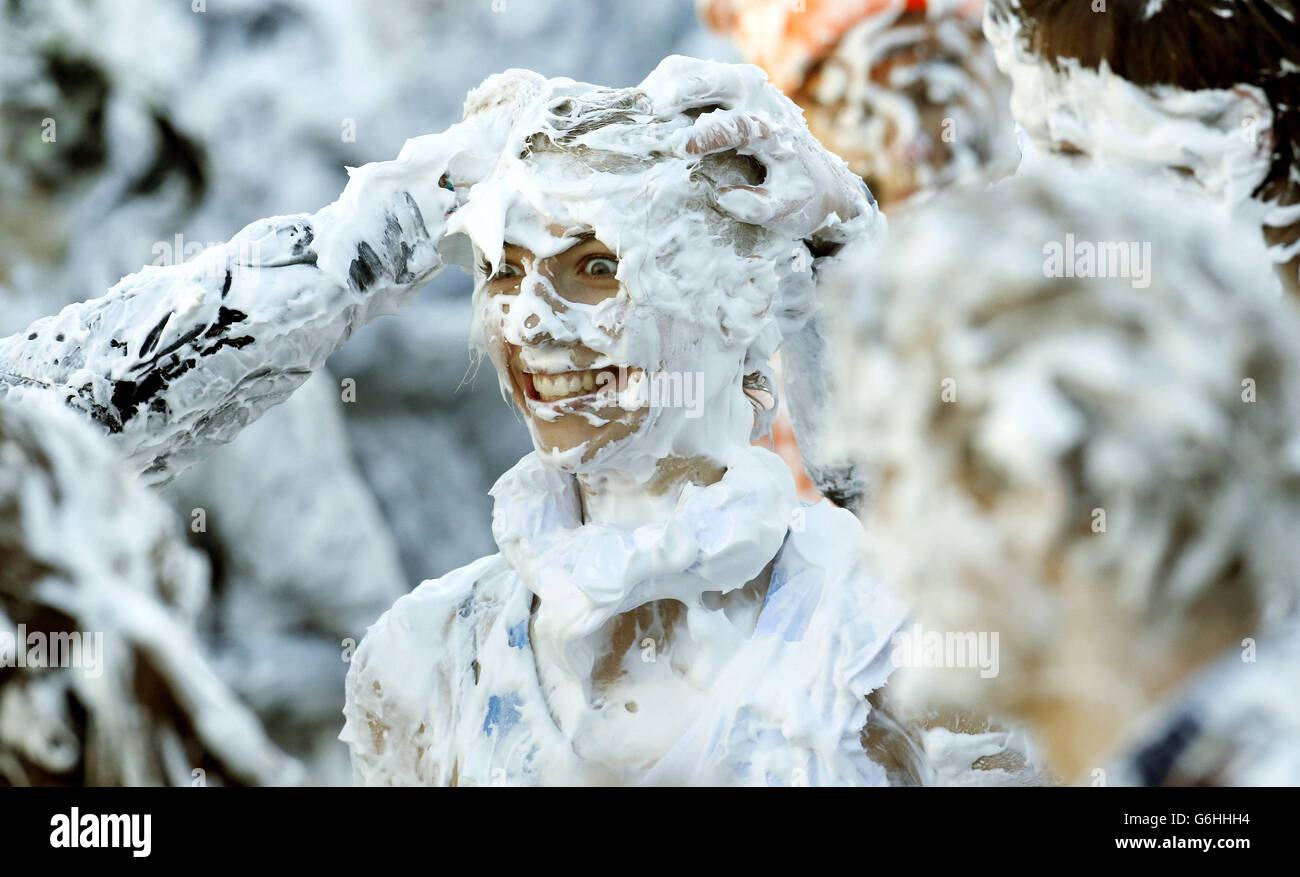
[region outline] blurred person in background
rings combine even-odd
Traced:
[[[203,656],[195,625],[210,596],[208,564],[187,543],[177,515],[118,460],[114,450],[91,426],[58,403],[0,401],[0,785],[136,786],[281,785],[302,782],[305,769],[273,744],[253,712],[240,701]]]
[[[700,16],[710,27],[734,40],[746,61],[764,68],[773,84],[800,106],[814,135],[865,180],[887,216],[913,196],[932,193],[954,183],[993,181],[1014,171],[1017,156],[1008,103],[1009,89],[981,32],[984,0],[777,0],[699,0]]]
[[[1013,82],[1012,111],[1027,136],[1028,163],[1037,151],[1081,161],[1113,162],[1157,173],[1188,191],[1201,192],[1260,228],[1283,287],[1300,296],[1300,6],[1293,0],[1186,0],[1182,2],[1112,0],[1102,12],[1071,0],[989,0],[984,31],[996,50],[998,64]]]
[[[1082,173],[1027,170],[987,192],[952,192],[893,223],[889,246],[868,248],[849,259],[872,269],[842,278],[838,367],[846,390],[835,409],[843,446],[862,455],[874,489],[863,516],[872,552],[887,580],[918,606],[920,623],[937,637],[997,637],[998,672],[909,666],[887,689],[899,714],[949,703],[1028,723],[1060,777],[1087,785],[1300,784],[1300,590],[1296,532],[1300,515],[1300,325],[1275,285],[1253,225],[1229,226],[1212,210],[1193,211],[1167,186],[1112,171]]]

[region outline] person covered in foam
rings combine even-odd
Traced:
[[[444,248],[476,271],[472,344],[493,362],[504,395],[518,407],[537,448],[495,484],[493,528],[501,552],[419,586],[373,625],[351,662],[344,732],[359,782],[374,784],[592,784],[617,783],[885,784],[888,769],[863,749],[869,695],[890,673],[886,644],[903,617],[902,605],[870,579],[859,563],[860,527],[850,513],[826,503],[805,507],[781,458],[749,442],[762,425],[751,399],[771,390],[766,361],[783,341],[794,342],[809,399],[825,400],[825,364],[815,313],[818,279],[847,240],[877,233],[881,220],[863,183],[810,136],[794,105],[767,84],[760,69],[669,57],[637,88],[611,89],[514,70],[491,78],[468,97],[465,124],[496,113],[500,137],[484,152],[458,151],[448,163],[444,134],[410,141],[396,165],[364,168],[351,186],[394,173],[432,173],[457,194]],[[828,491],[847,498],[860,490],[850,471],[813,456],[810,465]],[[804,416],[810,449],[820,449],[817,418]]]
[[[1300,7],[1294,0],[1196,0],[1190,3],[1155,0],[1113,0],[1102,9],[1072,0],[988,0],[984,27],[1000,66],[1013,82],[1012,113],[1024,132],[1028,163],[1036,152],[1107,161],[1154,170],[1182,184],[1187,191],[1202,191],[1260,228],[1284,287],[1300,296]]]
[[[357,175],[355,196],[368,200],[366,179],[433,173],[458,195],[444,249],[477,271],[473,341],[495,364],[504,394],[518,406],[538,448],[495,485],[494,531],[502,552],[421,586],[374,625],[352,661],[343,739],[351,746],[358,781],[368,783],[879,783],[932,778],[934,772],[895,756],[901,737],[865,699],[891,672],[885,645],[903,617],[902,607],[859,566],[860,531],[851,516],[827,503],[806,507],[796,501],[790,473],[775,455],[749,444],[759,425],[750,398],[770,389],[764,361],[780,342],[790,350],[806,449],[818,449],[828,383],[813,295],[842,241],[876,232],[879,218],[862,183],[809,136],[792,105],[768,86],[759,70],[673,58],[634,89],[608,89],[516,71],[489,80],[467,100],[467,125],[498,111],[506,123],[495,161],[479,162],[442,135],[410,143],[397,167],[376,166]],[[861,491],[852,471],[822,456],[806,455],[824,490],[851,504]],[[693,401],[673,387],[696,386]]]
[[[1300,323],[1258,252],[1253,225],[1224,225],[1214,213],[1180,210],[1181,196],[1156,181],[1095,167],[1084,173],[1040,167],[999,184],[989,193],[954,193],[893,223],[889,246],[851,254],[847,261],[873,267],[830,287],[846,328],[835,349],[844,388],[834,433],[860,454],[876,489],[864,515],[871,555],[892,585],[916,604],[922,630],[997,638],[998,670],[907,667],[886,688],[899,715],[940,702],[1028,723],[1060,778],[1084,784],[1300,784],[1300,558],[1295,537],[1300,512]],[[1077,269],[1109,243],[1124,242],[1136,259],[1124,273],[1058,269],[1067,234]]]

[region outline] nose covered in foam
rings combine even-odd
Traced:
[[[570,314],[569,309],[563,304],[552,282],[533,265],[522,279],[518,294],[502,298],[502,332],[505,342],[521,347],[530,346],[546,340],[559,343],[580,343],[583,334],[574,324],[580,313]]]

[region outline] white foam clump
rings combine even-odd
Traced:
[[[884,784],[884,770],[865,755],[858,737],[868,715],[865,697],[889,675],[887,639],[903,618],[901,605],[882,590],[865,584],[856,549],[857,525],[848,513],[823,504],[806,510],[807,530],[790,534],[778,555],[765,605],[711,605],[701,596],[753,578],[780,546],[785,529],[772,507],[794,511],[793,487],[780,459],[759,453],[711,487],[690,490],[670,521],[631,530],[581,522],[571,481],[530,456],[497,484],[494,529],[504,551],[420,587],[373,626],[353,661],[344,739],[351,746],[358,780],[370,784]],[[653,625],[617,664],[618,685],[596,691],[591,684],[593,633],[609,618],[653,599],[682,599],[687,622],[669,641]],[[553,612],[530,616],[535,592]]]

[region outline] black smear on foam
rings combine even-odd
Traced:
[[[174,381],[196,366],[197,357],[182,358],[175,354],[168,363],[162,364],[161,360],[185,345],[194,343],[201,336],[205,339],[215,339],[214,343],[197,350],[198,357],[207,357],[226,347],[242,349],[256,340],[250,335],[234,338],[227,337],[231,326],[247,320],[249,315],[239,310],[220,306],[216,320],[210,325],[201,324],[190,329],[147,362],[139,363],[134,369],[147,369],[146,373],[134,380],[113,381],[112,402],[118,416],[92,401],[89,384],[83,388],[82,397],[90,404],[93,417],[114,432],[120,432],[124,424],[137,414],[141,405],[147,404],[151,411],[167,413],[166,401],[159,396]],[[170,314],[149,335],[145,344],[146,352],[154,348]]]
[[[140,405],[149,402],[169,386],[171,382],[193,368],[196,363],[194,358],[184,360],[174,359],[169,365],[156,368],[139,381],[123,380],[115,381],[113,386],[112,401],[114,406],[119,411],[122,426],[135,416]]]
[[[387,213],[385,217],[385,223],[383,239],[385,249],[390,253],[394,251],[402,238],[402,228],[396,216],[391,213]]]
[[[401,239],[401,230],[399,225],[391,240],[390,247],[401,255],[396,265],[395,279],[400,283],[408,283],[415,279],[415,274],[409,270],[409,264],[415,248],[409,243]],[[404,194],[404,200],[412,215],[411,228],[417,242],[428,241],[429,234],[421,212],[410,192]],[[397,226],[395,218],[390,225]],[[386,242],[389,242],[389,237],[386,233]]]
[[[1134,757],[1135,767],[1143,785],[1149,787],[1165,785],[1171,780],[1176,764],[1200,733],[1201,726],[1196,717],[1190,714],[1184,714],[1176,719],[1167,729],[1165,734],[1143,747]]]
[[[303,257],[313,264],[316,260],[316,254],[308,250],[314,239],[314,231],[310,225],[305,224],[301,226],[302,230],[302,237],[294,243],[291,254],[297,257]]]
[[[183,345],[192,341],[200,335],[203,331],[204,327],[200,325],[195,327],[187,332],[165,348],[160,351],[154,359],[155,362],[162,357],[175,351]]]
[[[141,347],[140,356],[147,356],[154,348],[157,344],[166,325],[172,316],[170,311],[147,335]]]
[[[417,243],[429,240],[429,234],[421,212],[413,197],[408,193],[404,193],[404,204],[410,213],[408,229],[404,230],[396,214],[390,211],[385,214],[383,235],[381,244],[387,263],[392,265],[392,278],[398,283],[408,283],[416,278],[409,266],[416,246],[403,238],[408,231]],[[372,286],[378,278],[386,273],[386,263],[370,244],[364,241],[357,246],[357,255],[349,267],[349,280],[354,291],[363,292]]]
[[[217,343],[206,349],[200,352],[200,356],[207,356],[212,354],[219,350],[224,346],[232,347],[236,349],[241,349],[256,340],[251,336],[243,336],[239,338],[222,338]]]
[[[357,256],[352,262],[349,269],[349,280],[357,291],[364,291],[373,284],[382,268],[382,264],[372,247],[367,242],[362,242],[357,249]]]
[[[217,321],[203,334],[205,338],[216,337],[224,333],[227,328],[234,323],[245,321],[248,315],[240,311],[223,307],[219,308]]]
[[[89,383],[80,387],[76,396],[69,396],[65,399],[65,403],[74,408],[80,407],[73,400],[80,398],[85,408],[88,409],[91,417],[106,428],[112,433],[121,433],[122,424],[113,411],[107,407],[94,402],[93,389]]]

